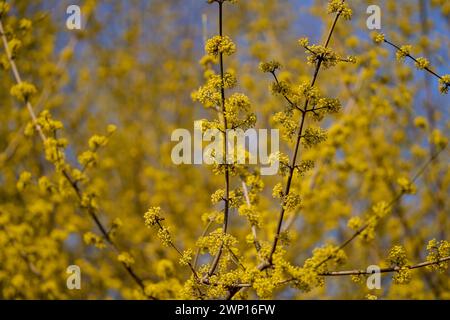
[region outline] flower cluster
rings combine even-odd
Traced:
[[[5,14],[9,12],[10,8],[9,4],[5,1],[1,1],[0,4],[0,18]]]
[[[446,94],[448,93],[448,89],[450,86],[450,75],[448,74],[444,75],[439,80],[439,89],[442,94]]]
[[[375,229],[381,219],[387,215],[390,211],[390,207],[385,201],[381,201],[372,206],[371,210],[369,213],[364,230],[360,233],[363,240],[367,242],[372,241],[375,237]],[[352,226],[355,227],[355,225]]]
[[[96,153],[90,150],[86,150],[88,151],[85,151],[78,156],[78,161],[84,168],[95,167],[98,161],[98,158]]]
[[[301,38],[298,42],[300,46],[304,47],[306,49],[305,53],[309,54],[307,60],[309,64],[316,65],[320,60],[321,65],[325,68],[333,67],[339,62],[347,62],[354,63],[356,62],[356,58],[352,56],[349,56],[345,58],[342,57],[331,49],[327,47],[320,45],[309,45],[309,41],[308,38]]]
[[[32,21],[28,19],[24,18],[19,21],[19,28],[22,30],[27,30],[31,29],[32,25]]]
[[[262,72],[267,73],[273,73],[277,70],[281,68],[281,64],[279,62],[275,61],[271,60],[273,61],[265,62],[261,62],[259,66],[259,68]]]
[[[240,93],[235,93],[225,100],[225,116],[227,120],[228,125],[232,128],[240,128],[244,130],[254,126],[256,122],[256,115],[249,110],[251,106],[249,98],[245,95]]]
[[[302,291],[307,292],[317,287],[322,287],[324,284],[324,277],[319,274],[323,272],[326,272],[331,264],[337,266],[344,264],[346,262],[347,258],[344,252],[333,245],[328,244],[324,246],[314,249],[312,257],[308,258],[305,262],[302,267],[296,267],[286,264],[286,272],[294,279],[293,284],[294,287]],[[328,261],[325,264],[324,261]]]
[[[145,225],[148,227],[152,227],[157,225],[162,221],[165,219],[161,217],[161,208],[159,207],[151,207],[144,215]]]
[[[222,228],[218,228],[207,235],[198,239],[196,243],[196,246],[201,249],[202,252],[208,252],[213,255],[217,254],[218,251],[222,246],[229,249],[230,248],[237,244],[237,239],[230,234],[222,232]]]
[[[84,234],[83,238],[84,242],[88,245],[93,245],[98,248],[101,249],[105,248],[106,246],[104,239],[104,238],[101,237],[91,232],[88,232]]]
[[[295,138],[298,131],[298,123],[294,120],[293,115],[293,110],[289,109],[287,109],[287,110],[275,113],[275,114],[272,118],[274,122],[279,123],[282,127],[282,136],[285,140],[289,141]]]
[[[144,215],[144,220],[145,225],[149,228],[154,227],[157,231],[157,235],[159,239],[164,246],[169,246],[173,244],[172,239],[170,232],[170,228],[163,225],[162,222],[165,219],[161,217],[162,212],[160,207],[151,207]]]
[[[352,11],[344,1],[340,0],[330,0],[328,4],[328,13],[337,13],[343,16],[345,20],[350,20],[352,16]]]
[[[313,117],[316,121],[322,121],[326,114],[332,114],[340,112],[340,111],[342,107],[340,102],[339,99],[331,98],[319,98],[316,104],[312,110],[311,110]]]
[[[127,252],[122,252],[117,256],[117,260],[121,262],[128,267],[134,264],[135,263],[135,259]]]
[[[30,184],[31,180],[32,177],[30,172],[25,171],[21,173],[18,181],[16,185],[17,188],[19,192],[23,192],[28,185]]]
[[[356,216],[357,217],[353,217],[348,220],[347,225],[350,229],[355,230],[357,230],[362,227],[363,222],[361,218]]]
[[[405,248],[397,245],[397,246],[392,247],[389,252],[388,260],[392,268],[393,267],[402,267],[406,265],[407,263],[407,257]]]
[[[90,210],[96,210],[99,208],[98,201],[98,196],[97,192],[93,191],[89,192],[86,192],[82,195],[80,204],[82,208],[86,208]]]
[[[385,40],[385,35],[381,33],[373,33],[372,37],[373,41],[377,44],[380,44],[384,42]]]
[[[14,59],[15,59],[18,53],[22,46],[22,42],[19,40],[15,38],[13,38],[8,42],[8,46],[10,50],[11,58]]]
[[[283,81],[279,81],[271,84],[271,88],[270,89],[272,94],[277,95],[281,95],[286,96],[290,94],[292,90],[291,89],[290,85],[287,82]]]
[[[419,116],[414,119],[414,125],[419,128],[424,129],[426,129],[428,127],[428,123],[425,117]]]
[[[114,218],[111,224],[110,230],[108,231],[108,235],[110,238],[114,238],[116,234],[119,229],[123,224],[122,220],[119,218]]]
[[[307,172],[314,168],[314,161],[312,160],[303,160],[298,164],[297,164],[294,166],[299,175],[303,175]]]
[[[32,84],[28,82],[21,82],[21,83],[14,85],[10,90],[10,94],[21,102],[25,102],[29,100],[31,97],[37,93],[37,91],[36,87]]]
[[[82,165],[84,169],[97,166],[98,160],[98,156],[97,152],[99,148],[106,146],[108,144],[110,135],[114,133],[117,128],[113,125],[108,125],[107,130],[107,136],[101,135],[94,135],[89,139],[88,143],[89,149],[81,153],[78,157],[78,162]]]
[[[402,192],[406,194],[415,194],[416,192],[416,188],[412,181],[411,182],[408,178],[402,177],[400,177],[397,181],[401,189],[401,193]]]
[[[416,59],[415,66],[419,69],[425,69],[429,67],[430,66],[430,62],[425,58],[424,57],[420,57]]]
[[[396,53],[396,57],[399,61],[403,61],[405,57],[410,56],[410,54],[412,47],[411,45],[402,45],[399,50],[398,49]]]
[[[193,255],[193,251],[190,249],[186,249],[188,250],[183,251],[182,255],[179,260],[180,265],[185,266],[189,265],[191,262]]]
[[[276,183],[272,190],[272,194],[273,198],[280,198],[284,197],[284,193],[282,184],[280,183]]]
[[[327,135],[326,131],[320,128],[315,128],[311,127],[306,129],[304,134],[302,136],[302,142],[305,148],[310,148],[324,141],[326,141],[327,137]]]
[[[210,4],[215,2],[220,3],[228,2],[233,3],[237,3],[237,0],[208,0],[207,2]]]
[[[441,130],[437,129],[434,129],[431,133],[430,138],[430,142],[435,145],[439,147],[440,149],[444,149],[447,146],[448,142],[448,138],[443,134]]]
[[[261,222],[260,219],[260,215],[256,208],[253,206],[246,204],[240,206],[238,211],[239,215],[246,217],[249,222],[252,226],[256,226],[259,227]]]
[[[277,162],[278,160],[279,164],[279,172],[281,175],[285,175],[289,173],[290,172],[290,168],[289,157],[285,154],[281,152],[277,151],[279,152],[271,153],[269,157],[269,162],[271,165]]]
[[[172,243],[172,238],[171,236],[169,227],[167,227],[163,226],[159,228],[157,235],[162,244],[167,247],[171,245]]]
[[[301,204],[301,199],[300,195],[292,191],[289,194],[284,196],[283,201],[283,208],[284,208],[286,212],[295,211]]]

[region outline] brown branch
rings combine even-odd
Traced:
[[[309,98],[305,100],[304,106],[301,110],[302,114],[300,121],[299,129],[296,143],[291,159],[290,169],[284,194],[285,196],[289,196],[291,185],[295,170],[296,160],[298,156],[300,144],[306,117],[306,112],[308,112]],[[277,229],[276,233],[269,256],[268,260],[268,264],[271,265],[272,263],[272,257],[275,252],[279,237],[281,232],[282,226],[285,210],[283,205],[280,214],[278,221]],[[338,12],[335,17],[326,39],[324,47],[327,48],[329,44],[337,22],[340,16],[341,12]],[[323,59],[323,57],[319,57],[310,86],[311,88],[314,86],[318,76]]]
[[[326,277],[329,276],[340,276],[361,275],[371,275],[375,272],[368,272],[364,270],[345,270],[343,271],[336,271],[320,273],[317,275]],[[434,261],[427,261],[419,263],[414,265],[403,266],[411,270],[425,267],[438,264],[443,262],[450,261],[450,256],[448,256]],[[380,269],[379,273],[384,273],[399,272],[402,268],[398,266],[393,267],[385,268]],[[241,283],[233,286],[236,290],[240,290],[241,288],[245,288],[252,287],[252,283]],[[276,286],[280,286],[291,282],[297,280],[294,278],[290,278],[281,281],[276,284]]]
[[[290,169],[284,194],[285,196],[289,196],[292,180],[294,175],[296,162],[297,158],[306,117],[306,113],[308,112],[309,99],[305,100],[304,107],[300,110],[302,114],[299,127],[296,144],[291,157]],[[278,220],[276,233],[273,242],[272,247],[267,260],[262,262],[256,267],[261,271],[273,266],[272,257],[276,250],[277,245],[282,228],[285,211],[284,206],[282,206]],[[324,47],[328,47],[337,22],[341,14],[340,10],[336,15],[331,26],[326,39]],[[310,87],[314,86],[318,76],[323,59],[322,55],[318,59]],[[228,300],[232,299],[235,294],[239,292],[241,288],[232,288],[227,292],[226,299]],[[345,0],[341,1],[345,3]]]
[[[331,254],[317,265],[316,268],[320,266],[324,263],[330,260],[334,255],[338,251],[343,249],[351,243],[355,239],[366,229],[368,228],[370,224],[366,223],[346,240]],[[430,157],[426,163],[422,166],[412,178],[412,182],[415,182],[425,171],[429,164],[433,162],[446,147],[444,147]],[[386,208],[388,209],[392,207],[395,203],[401,199],[405,192],[399,192],[388,204]]]
[[[251,228],[253,237],[253,241],[256,251],[259,252],[261,248],[261,246],[258,240],[257,239],[257,229],[255,225],[252,225]],[[251,204],[250,199],[248,193],[248,189],[246,184],[244,180],[240,179],[242,180],[242,184],[244,196],[247,204],[250,208]]]
[[[342,271],[336,271],[320,273],[319,275],[322,276],[338,276],[359,275],[370,275],[374,273],[372,272],[368,272],[364,270],[346,270]],[[442,258],[435,261],[428,261],[422,262],[414,265],[408,266],[404,266],[407,268],[411,270],[420,268],[441,263],[450,260],[450,256],[449,256]],[[380,269],[380,273],[384,273],[397,272],[401,270],[401,267],[397,266],[393,267],[385,268]]]

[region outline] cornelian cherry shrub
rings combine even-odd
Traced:
[[[441,0],[396,1],[316,0],[262,0],[84,1],[78,5],[54,0],[0,1],[0,298],[8,299],[448,299],[449,226],[448,113],[448,2]]]

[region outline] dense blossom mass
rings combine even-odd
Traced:
[[[448,141],[448,90],[450,85],[446,32],[431,23],[450,19],[446,1],[387,1],[383,6],[382,29],[376,32],[366,29],[366,8],[358,1],[286,1],[269,0],[257,1],[220,0],[188,1],[138,1],[136,8],[119,1],[103,6],[92,0],[84,1],[81,10],[85,24],[81,30],[65,30],[60,18],[47,10],[51,4],[62,8],[60,1],[0,1],[0,269],[0,299],[277,299],[436,299],[450,299],[448,268],[450,257]],[[223,157],[233,161],[213,161],[208,165],[175,165],[171,158],[171,133],[178,128],[189,128],[200,120],[202,134],[217,128]],[[280,151],[268,150],[269,163],[279,163],[276,175],[262,176],[260,165],[237,162],[226,131],[231,130],[280,129]],[[69,290],[66,282],[71,264],[81,268],[81,289]],[[381,288],[367,286],[368,265],[381,269]]]

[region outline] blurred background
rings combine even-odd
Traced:
[[[135,258],[135,271],[163,298],[174,298],[189,276],[189,269],[178,265],[176,253],[161,245],[154,231],[145,227],[143,216],[150,206],[161,206],[178,247],[195,249],[195,242],[206,228],[208,214],[221,209],[210,203],[211,194],[223,185],[223,176],[214,175],[206,165],[173,165],[170,155],[174,143],[169,140],[175,128],[193,129],[194,120],[215,118],[213,114],[191,99],[191,95],[204,81],[200,63],[206,39],[217,34],[217,7],[202,0],[82,1],[10,0],[11,11],[2,19],[8,39],[17,38],[22,42],[15,59],[23,79],[34,84],[39,91],[32,101],[37,113],[45,109],[65,125],[59,134],[69,142],[66,151],[67,162],[78,168],[77,156],[88,148],[88,139],[95,134],[105,134],[107,125],[114,124],[117,128],[108,145],[99,151],[97,167],[87,170],[86,190],[97,194],[101,221],[109,227],[116,217],[123,222],[115,236],[116,243]],[[343,268],[364,268],[372,263],[386,266],[387,251],[394,245],[404,246],[412,263],[426,260],[426,245],[430,239],[448,240],[449,223],[449,181],[447,141],[449,128],[449,97],[439,93],[438,79],[414,67],[413,61],[397,62],[393,48],[375,45],[366,26],[367,7],[372,4],[380,5],[382,30],[386,38],[399,45],[412,44],[412,55],[428,57],[434,71],[441,75],[448,73],[450,13],[450,3],[444,0],[372,1],[349,0],[354,15],[351,21],[339,20],[329,47],[344,56],[354,55],[357,64],[343,64],[321,71],[316,84],[324,95],[339,98],[343,107],[341,113],[326,118],[320,125],[328,130],[328,140],[315,148],[301,152],[302,159],[314,159],[316,168],[295,180],[293,186],[302,197],[302,209],[288,214],[285,221],[290,225],[290,243],[286,258],[295,265],[301,265],[311,254],[313,249],[326,243],[340,243],[353,233],[346,224],[352,216],[369,217],[372,206],[382,201],[389,203],[400,191],[397,179],[417,177],[415,194],[405,195],[395,202],[389,215],[378,224],[373,235],[353,242],[346,250],[348,261]],[[95,226],[71,194],[64,194],[61,177],[46,160],[39,136],[26,137],[23,130],[30,119],[25,107],[8,94],[14,82],[3,48],[0,52],[0,163],[0,298],[140,299],[136,285],[119,263],[114,251],[84,244],[83,237],[88,232],[99,233]],[[223,31],[237,43],[237,53],[224,61],[226,69],[234,69],[239,82],[236,90],[247,95],[257,116],[256,128],[278,128],[271,117],[285,107],[284,99],[270,95],[271,78],[257,69],[260,62],[275,59],[283,65],[278,77],[295,85],[311,79],[314,67],[307,64],[305,51],[297,44],[298,38],[309,37],[311,43],[322,43],[333,18],[327,11],[327,1],[283,0],[240,1],[235,5],[225,5]],[[450,298],[448,275],[421,270],[415,271],[408,285],[393,285],[390,276],[383,276],[381,289],[373,293],[382,298]],[[327,278],[323,287],[305,293],[287,286],[275,291],[274,299],[363,299],[370,290],[346,277]],[[258,234],[262,241],[272,241],[280,205],[272,197],[272,187],[284,179],[279,176],[265,176],[257,204],[262,221]],[[244,240],[251,232],[250,225],[233,209],[228,230],[238,239],[243,260],[257,264],[254,248]],[[66,290],[66,266],[78,264],[82,271],[82,290]],[[79,4],[82,16],[82,31],[68,30],[66,8],[71,4]],[[58,191],[50,194],[39,187],[38,179],[47,176]],[[16,185],[23,171],[32,173],[29,186],[23,190]],[[293,143],[282,142],[282,151],[289,155]],[[20,21],[25,18],[32,22],[31,28],[22,28]],[[240,187],[239,178],[232,178],[232,188]],[[207,254],[200,256],[200,264],[210,259]],[[221,225],[213,223],[209,231]]]

